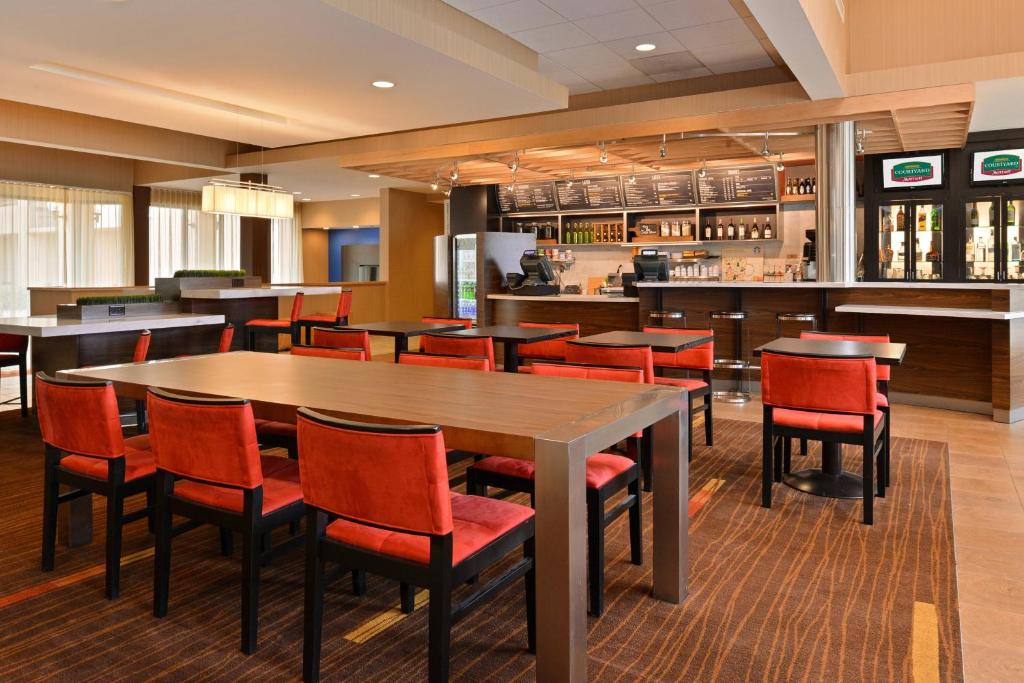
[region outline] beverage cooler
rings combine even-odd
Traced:
[[[892,281],[939,281],[945,278],[944,267],[943,231],[944,206],[939,203],[911,200],[882,202],[878,207],[878,234],[877,279]]]
[[[475,234],[456,235],[453,239],[452,259],[453,277],[453,312],[456,317],[477,320],[477,239]]]
[[[965,203],[965,234],[964,238],[965,270],[965,279],[969,281],[1014,282],[1023,281],[1021,243],[1023,238],[1021,212],[1024,208],[1024,199],[1007,196],[978,197]]]

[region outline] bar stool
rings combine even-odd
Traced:
[[[712,399],[727,403],[742,404],[751,401],[751,395],[749,389],[749,371],[752,367],[749,361],[743,359],[743,323],[747,317],[746,311],[717,310],[708,312],[708,328],[714,330],[714,320],[729,320],[734,322],[735,346],[734,356],[730,358],[726,357],[714,359],[714,368],[719,369],[736,370],[736,389],[712,391]]]
[[[811,322],[811,330],[817,330],[817,314],[809,312],[781,312],[776,314],[776,337],[782,337],[782,328],[784,323],[789,322]]]
[[[678,328],[687,328],[686,322],[687,318],[685,311],[661,310],[653,310],[648,313],[649,321],[649,326],[657,327]]]

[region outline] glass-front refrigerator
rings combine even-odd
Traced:
[[[476,258],[477,252],[476,235],[469,234],[455,236],[453,240],[454,244],[452,261],[453,271],[453,304],[455,317],[477,319],[477,267]]]
[[[1005,209],[1005,226],[1006,244],[1003,261],[1006,265],[1003,281],[1019,282],[1024,280],[1024,254],[1022,254],[1022,242],[1024,242],[1024,234],[1021,214],[1024,209],[1024,199],[1014,198],[1006,198]]]
[[[888,202],[879,206],[878,229],[878,280],[943,280],[943,268],[943,207],[940,203],[912,202]]]
[[[966,233],[964,242],[966,267],[965,278],[972,281],[1024,282],[1022,243],[1024,236],[1021,213],[1024,208],[1024,200],[1012,197],[993,196],[979,198],[965,204],[965,219]]]

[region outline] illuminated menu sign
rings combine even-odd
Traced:
[[[533,212],[552,211],[556,209],[554,190],[552,182],[537,182],[535,183],[517,183],[511,188],[506,184],[498,185],[497,189],[499,210],[503,213]]]
[[[928,156],[890,158],[882,160],[882,177],[884,189],[907,189],[925,187],[937,187],[943,185],[943,162],[942,155],[927,155]]]
[[[622,208],[622,198],[620,180],[617,176],[577,179],[571,183],[567,181],[556,181],[555,185],[559,208],[563,211],[569,211],[591,209]]]
[[[636,176],[635,182],[630,183],[628,178],[623,180],[623,185],[626,207],[684,206],[696,204],[696,200],[692,172],[686,171],[679,173],[666,173]]]
[[[980,152],[974,152],[972,156],[972,182],[977,183],[1001,183],[1012,180],[1024,180],[1024,168],[1022,168],[1022,159],[1024,159],[1024,149],[1006,149]]]
[[[698,177],[697,184],[700,203],[707,204],[772,202],[777,200],[777,183],[776,172],[773,164],[752,166],[708,168],[704,178]]]

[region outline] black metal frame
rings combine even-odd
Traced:
[[[297,321],[291,322],[289,328],[269,326],[251,324],[251,321],[245,323],[246,337],[246,350],[251,351],[255,351],[257,335],[262,334],[270,334],[272,331],[274,335],[289,334],[293,345],[301,343],[300,332],[300,326]]]
[[[300,317],[297,323],[300,335],[305,338],[305,345],[312,345],[312,331],[316,328],[325,326],[325,322],[321,320],[311,320]],[[334,328],[346,327],[349,323],[349,316],[335,317]],[[324,328],[328,330],[333,328]]]
[[[5,405],[20,399],[20,407],[22,417],[28,417],[28,411],[27,400],[28,396],[27,377],[28,369],[27,348],[25,351],[9,352],[0,352],[0,371],[5,367],[11,367],[17,365],[19,372],[19,395],[18,399],[13,399],[0,403],[0,405]]]
[[[353,572],[353,588],[360,594],[362,572],[368,572],[398,581],[402,584],[402,610],[411,611],[413,597],[412,586],[429,589],[428,680],[434,683],[449,680],[450,630],[453,625],[513,581],[524,578],[526,592],[528,649],[532,654],[536,649],[536,626],[534,542],[535,519],[531,517],[453,567],[453,538],[451,533],[440,535],[410,531],[350,518],[307,504],[303,669],[303,681],[319,682],[326,561],[334,562]],[[430,563],[422,564],[337,541],[325,536],[328,523],[340,519],[370,527],[429,538]],[[437,433],[441,427],[418,425],[376,425],[332,418],[306,409],[299,409],[304,417],[332,427],[389,434]],[[523,547],[523,558],[494,579],[480,587],[464,600],[452,606],[453,587],[473,580],[519,546]]]

